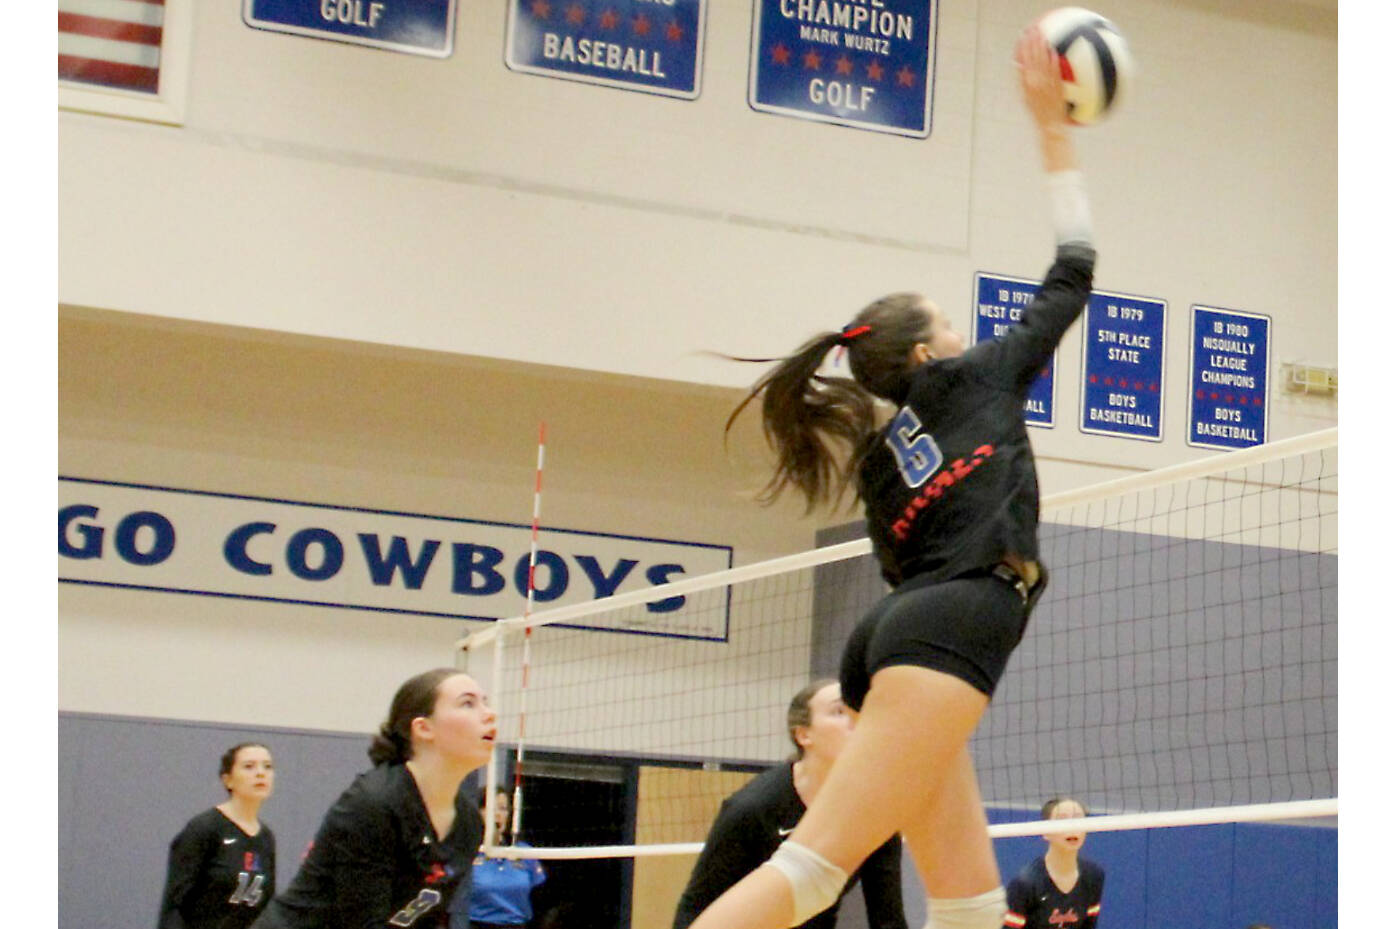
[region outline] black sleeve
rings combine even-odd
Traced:
[[[394,915],[392,895],[394,851],[398,842],[388,809],[360,794],[350,802],[344,797],[326,816],[324,831],[336,850],[332,878],[336,909],[343,919],[342,925],[356,929],[382,929]]]
[[[1020,874],[1009,882],[1006,893],[1008,910],[1004,918],[1004,929],[1022,929],[1032,914],[1034,900],[1031,888]]]
[[[258,912],[264,909],[275,896],[276,886],[276,847],[274,833],[263,824],[263,829],[266,835],[267,851],[265,890],[262,903],[258,908]]]
[[[1091,915],[1087,915],[1080,929],[1096,929],[1101,911],[1101,907],[1105,875],[1102,868],[1098,866],[1093,897],[1093,905],[1089,908],[1093,911]]]
[[[761,827],[757,819],[742,804],[734,803],[728,798],[723,804],[710,830],[687,885],[680,898],[672,929],[685,929],[718,897],[764,861],[763,849],[748,840],[760,834]]]
[[[170,844],[166,882],[159,915],[158,929],[185,929],[186,924],[179,909],[197,881],[202,868],[208,846],[209,835],[206,830],[199,829],[197,819],[189,822],[175,837]]]
[[[901,843],[899,835],[894,835],[875,851],[862,865],[859,873],[866,910],[868,929],[908,929],[904,912],[901,879]]]
[[[965,356],[979,363],[985,376],[1004,386],[1020,390],[1028,387],[1047,363],[1062,337],[1086,306],[1092,286],[1095,252],[1091,247],[1074,243],[1058,246],[1056,257],[1036,297],[1026,306],[1019,321],[1000,338],[975,345]]]

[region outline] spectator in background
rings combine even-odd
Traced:
[[[547,879],[541,863],[532,859],[489,858],[479,852],[474,859],[470,887],[460,887],[450,905],[450,929],[519,929],[530,924],[533,916],[531,891]],[[496,845],[512,845],[528,847],[526,842],[514,841],[509,793],[499,789],[496,793],[494,816]],[[478,805],[482,817],[486,815],[486,789],[478,793]]]
[[[241,929],[250,925],[273,897],[275,889],[275,845],[273,832],[258,819],[261,806],[274,790],[273,758],[267,746],[249,742],[231,746],[220,758],[219,777],[228,795],[226,801],[193,817],[170,843],[167,877],[158,922],[159,929]]]

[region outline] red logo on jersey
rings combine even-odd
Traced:
[[[954,460],[945,469],[940,471],[906,507],[901,518],[891,525],[891,530],[897,540],[903,542],[908,538],[912,523],[928,505],[942,496],[945,491],[966,477],[995,452],[993,445],[986,444],[975,449],[971,458],[966,461],[962,458]]]
[[[430,870],[425,877],[424,882],[428,885],[433,884],[448,877],[450,873],[439,863],[433,863]]]
[[[1080,918],[1073,908],[1062,913],[1058,908],[1054,908],[1048,920],[1049,924],[1053,926],[1063,926],[1072,924],[1078,922]]]

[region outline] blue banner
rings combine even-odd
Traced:
[[[754,0],[749,93],[749,106],[759,111],[920,138],[930,135],[938,2],[929,0]]]
[[[1192,305],[1191,392],[1188,444],[1200,447],[1224,449],[1243,448],[1264,443],[1266,439],[1270,328],[1270,318],[1264,315]]]
[[[975,277],[975,318],[973,330],[973,344],[1000,337],[1020,321],[1022,311],[1039,292],[1041,283],[1019,278],[978,273]],[[1026,424],[1054,428],[1055,388],[1055,353],[1033,383],[1024,406],[1024,419]]]
[[[255,28],[344,42],[406,53],[443,58],[452,54],[456,0],[244,0],[243,21]]]
[[[1100,291],[1092,292],[1086,310],[1084,333],[1083,383],[1080,427],[1082,432],[1161,442],[1163,424],[1165,301]]]
[[[691,100],[699,96],[706,0],[510,0],[505,62],[511,70]]]

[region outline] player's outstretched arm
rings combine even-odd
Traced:
[[[1091,214],[1068,123],[1058,56],[1044,38],[1038,27],[1032,26],[1018,40],[1014,52],[1023,101],[1037,129],[1050,199],[1057,249],[1056,259],[1035,299],[1024,309],[1019,325],[1013,327],[1003,339],[975,346],[972,352],[984,352],[992,371],[1015,389],[1027,388],[1048,361],[1062,337],[1083,309],[1090,293],[1095,255]]]
[[[1018,40],[1014,53],[1023,99],[1037,128],[1045,170],[1049,173],[1079,169],[1066,115],[1063,87],[1057,54],[1049,45],[1038,27],[1032,25]]]

